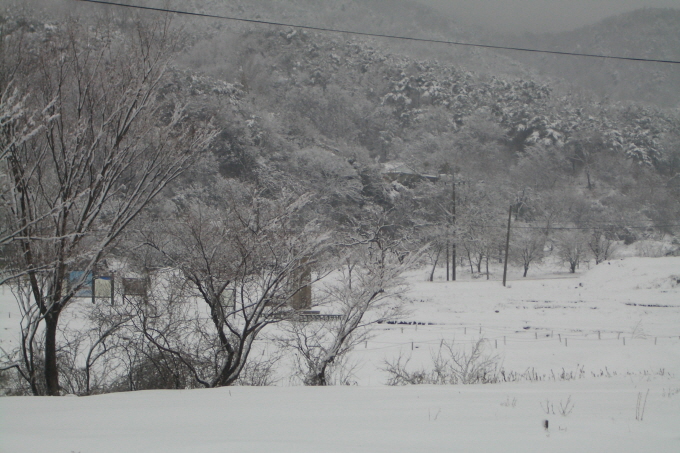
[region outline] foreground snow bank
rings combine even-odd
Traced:
[[[383,452],[523,452],[540,451],[563,452],[593,451],[608,452],[680,452],[680,385],[677,380],[657,377],[653,379],[612,378],[607,380],[473,386],[344,387],[312,388],[299,387],[227,388],[213,390],[151,391],[77,398],[17,397],[0,399],[2,452],[98,452],[274,452],[278,453]]]

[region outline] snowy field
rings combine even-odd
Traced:
[[[425,282],[427,270],[409,274],[408,314],[401,324],[378,325],[373,337],[354,351],[348,361],[353,371],[347,380],[358,385],[317,388],[296,386],[281,376],[276,387],[237,387],[208,390],[151,391],[84,397],[0,397],[0,452],[13,452],[396,452],[680,452],[680,258],[629,258],[604,263],[576,275],[536,273],[527,280],[513,276],[505,289],[498,281],[474,280]],[[486,353],[497,356],[505,372],[523,378],[502,384],[441,386],[429,385],[386,387],[385,362],[401,357],[413,370],[427,366],[446,342],[464,350],[484,338]],[[0,340],[7,347],[16,328],[15,309],[8,290],[0,287]]]

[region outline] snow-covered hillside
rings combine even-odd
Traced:
[[[410,313],[401,324],[380,324],[373,338],[352,353],[348,362],[356,367],[350,380],[359,385],[322,388],[294,386],[283,375],[276,387],[235,387],[210,390],[152,391],[84,397],[0,397],[0,451],[5,452],[297,452],[396,452],[405,451],[526,452],[531,451],[674,452],[680,449],[680,258],[631,258],[606,262],[572,278],[513,279],[505,289],[498,281],[425,282],[426,271],[411,274]],[[386,387],[385,361],[408,360],[407,370],[426,369],[444,343],[466,350],[483,337],[487,354],[496,355],[507,376],[514,372],[514,382],[482,385],[427,385]],[[2,339],[6,341],[12,329],[10,292],[5,291],[1,299]]]

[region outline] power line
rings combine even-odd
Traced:
[[[512,229],[548,230],[591,230],[620,229],[643,230],[650,229],[673,228],[680,228],[680,224],[652,225],[643,226],[637,225],[630,226],[623,224],[619,225],[615,224],[594,225],[578,227],[541,226],[519,225],[512,223]],[[492,228],[505,229],[508,227],[504,225],[469,225],[475,228]]]
[[[650,229],[671,228],[675,228],[680,227],[680,225],[660,225],[638,226],[616,225],[584,226],[586,227],[547,227],[525,226],[517,226],[513,225],[513,228],[519,229],[562,230],[574,230],[609,229],[632,229],[641,230]]]
[[[409,41],[472,47],[499,50],[503,50],[571,56],[644,62],[651,63],[680,64],[680,61],[676,60],[653,59],[595,54],[545,50],[539,49],[503,46],[443,40],[438,39],[422,38],[366,32],[321,27],[278,22],[218,15],[178,10],[118,3],[102,0],[75,0],[82,2],[131,8],[150,11],[170,13],[190,16],[225,20],[283,27],[290,27],[322,32],[326,32],[380,38],[395,39]]]

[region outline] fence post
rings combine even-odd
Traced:
[[[505,288],[506,284],[507,270],[509,250],[509,246],[511,226],[512,204],[509,209],[507,232],[505,248],[504,268],[503,273],[503,285]]]

